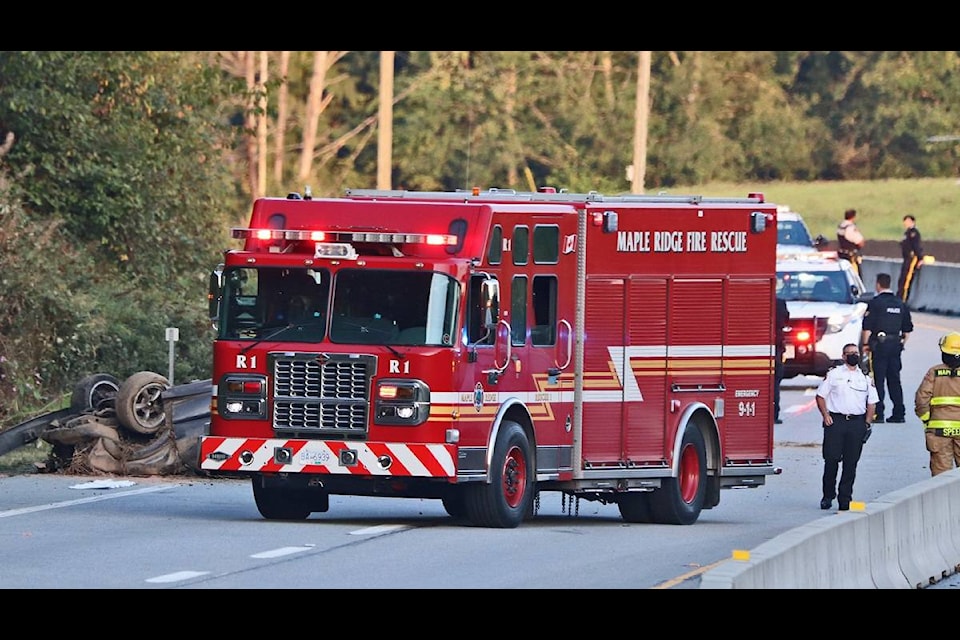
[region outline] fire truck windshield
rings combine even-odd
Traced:
[[[337,272],[335,279],[330,330],[330,339],[333,343],[453,346],[460,295],[460,287],[454,279],[440,273],[345,268]]]
[[[235,267],[224,271],[218,338],[222,339],[260,341],[264,340],[317,343],[327,340],[341,344],[368,344],[453,346],[461,289],[454,279],[440,273],[344,268],[337,272],[321,269]]]

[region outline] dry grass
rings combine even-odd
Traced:
[[[35,472],[38,465],[46,461],[52,449],[51,445],[41,440],[15,449],[4,455],[0,455],[0,475],[16,475]]]

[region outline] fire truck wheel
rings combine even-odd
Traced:
[[[648,523],[652,522],[652,517],[650,503],[651,494],[648,492],[640,493],[628,493],[617,496],[617,504],[622,518],[625,522],[634,523]]]
[[[466,515],[464,492],[463,487],[451,487],[448,491],[442,498],[442,503],[444,508],[449,515],[454,518],[460,518]]]
[[[70,409],[75,413],[82,413],[88,410],[99,410],[113,402],[119,388],[119,380],[111,374],[99,373],[84,377],[76,384],[72,392]]]
[[[491,462],[493,477],[492,483],[477,483],[465,487],[465,505],[467,518],[477,526],[496,528],[516,528],[528,513],[535,490],[534,465],[529,439],[521,426],[513,421],[505,421],[501,424]]]
[[[148,371],[142,371],[134,374],[125,380],[120,386],[115,399],[115,408],[120,425],[136,433],[151,435],[156,434],[164,425],[164,409],[161,395],[170,385],[163,375]]]
[[[703,435],[695,424],[687,423],[679,451],[678,477],[663,479],[660,489],[654,491],[650,497],[650,504],[653,521],[657,523],[690,525],[697,520],[704,504],[707,485],[705,444]]]
[[[312,512],[326,512],[329,508],[329,495],[325,490],[284,487],[265,487],[261,478],[254,476],[251,481],[256,505],[262,517],[268,520],[306,520]]]

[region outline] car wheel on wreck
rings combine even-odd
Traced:
[[[120,385],[119,381],[115,376],[105,373],[97,373],[82,378],[75,386],[72,392],[70,408],[73,413],[82,413],[88,410],[98,411],[112,404]]]
[[[161,395],[170,386],[167,378],[154,372],[141,371],[127,378],[120,386],[114,402],[118,420],[122,426],[136,433],[151,435],[158,433],[165,425],[164,407]]]

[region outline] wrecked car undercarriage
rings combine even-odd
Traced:
[[[0,432],[0,455],[40,439],[52,446],[46,462],[35,464],[38,471],[46,473],[105,474],[135,476],[198,474],[197,461],[200,437],[208,431],[212,388],[210,379],[171,386],[163,375],[141,370],[122,382],[110,374],[100,373],[85,377],[74,386],[69,407],[42,415]]]

